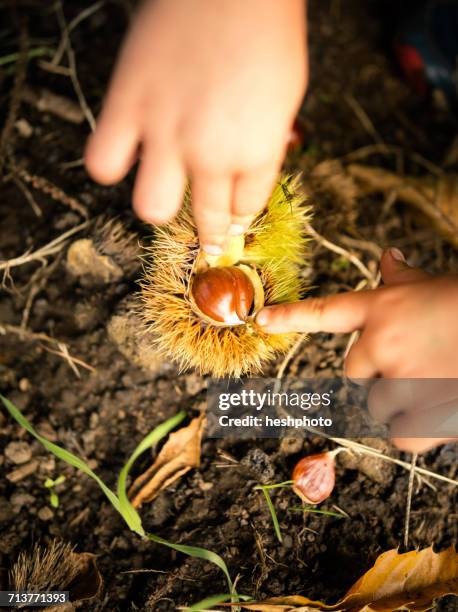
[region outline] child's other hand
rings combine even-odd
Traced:
[[[257,321],[269,333],[294,331],[311,332],[348,332],[361,329],[361,335],[348,354],[345,365],[345,374],[352,379],[373,378],[379,376],[386,378],[458,378],[458,276],[432,277],[420,270],[409,267],[398,249],[391,249],[382,256],[381,271],[385,285],[377,290],[346,293],[322,298],[312,298],[297,303],[267,307],[258,314]],[[457,414],[458,386],[455,380],[448,388],[441,384],[417,402],[405,402],[400,398],[388,397],[379,382],[370,391],[369,409],[379,421],[390,423],[391,431],[395,443],[404,450],[423,451],[445,440],[444,438],[405,438],[406,434],[415,435],[417,418],[426,418],[422,425],[443,409],[451,415]],[[436,424],[431,420],[431,432]]]
[[[289,131],[305,90],[307,77],[304,0],[148,0],[139,12],[122,50],[96,130],[89,142],[86,152],[86,165],[92,176],[101,183],[112,184],[123,178],[134,162],[140,146],[140,164],[133,195],[133,205],[139,216],[149,222],[160,223],[170,220],[180,207],[187,175],[192,181],[193,207],[201,243],[211,253],[218,254],[231,225],[231,233],[242,233],[253,215],[264,206],[284,156]]]

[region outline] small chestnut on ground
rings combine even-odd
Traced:
[[[307,456],[299,461],[294,468],[292,476],[293,484],[293,490],[304,502],[312,504],[319,504],[330,496],[335,484],[335,451],[321,453]]]

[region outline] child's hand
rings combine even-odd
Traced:
[[[212,254],[220,252],[230,225],[232,233],[242,233],[253,215],[264,206],[283,158],[290,128],[304,93],[307,79],[304,0],[148,0],[137,16],[120,56],[97,128],[86,149],[86,165],[92,176],[101,183],[110,184],[121,180],[135,161],[139,147],[141,160],[133,196],[133,206],[142,219],[156,223],[168,221],[180,208],[187,175],[192,181],[194,213],[202,245]]]
[[[432,277],[407,265],[401,252],[391,248],[381,259],[381,271],[385,286],[375,290],[341,294],[322,298],[312,298],[301,302],[264,308],[258,315],[257,322],[269,333],[294,331],[313,332],[349,332],[361,329],[361,335],[348,354],[345,365],[346,376],[355,379],[381,377],[392,378],[458,378],[458,276]],[[369,409],[379,421],[390,423],[395,443],[405,450],[423,451],[445,440],[441,438],[430,439],[398,437],[414,433],[419,416],[430,419],[441,406],[450,405],[446,410],[451,414],[457,414],[458,386],[455,380],[449,389],[439,384],[434,392],[416,402],[404,402],[398,398],[387,399],[379,382],[370,390]],[[431,419],[431,432],[435,429]]]

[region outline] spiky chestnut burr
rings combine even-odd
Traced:
[[[165,226],[155,228],[155,239],[146,252],[144,274],[141,281],[142,315],[148,330],[152,332],[157,350],[164,355],[175,360],[183,371],[193,366],[201,373],[219,377],[253,375],[261,372],[264,363],[287,351],[298,337],[295,333],[270,335],[263,332],[254,322],[255,315],[264,305],[294,301],[299,299],[307,287],[301,272],[307,261],[307,238],[306,224],[310,216],[310,208],[304,205],[304,195],[299,193],[297,179],[286,177],[279,180],[264,211],[258,215],[244,237],[233,238],[228,251],[219,257],[206,256],[199,248],[197,233],[191,212],[189,191],[178,217]],[[193,294],[193,284],[199,275],[216,268],[235,268],[234,276],[242,280],[241,271],[253,286],[253,303],[244,318],[238,317],[232,321],[217,321],[214,313],[203,312]]]

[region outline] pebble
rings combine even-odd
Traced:
[[[31,386],[30,381],[26,378],[21,378],[18,384],[18,387],[20,391],[25,393],[26,392],[30,390]]]
[[[38,424],[36,428],[38,433],[50,441],[55,442],[59,439],[56,432],[52,426],[48,421],[43,421]]]
[[[7,522],[13,518],[14,517],[14,513],[11,505],[6,498],[2,497],[0,497],[0,524]]]
[[[194,374],[191,374],[186,377],[185,381],[186,393],[191,396],[198,394],[206,385],[206,381],[202,379],[203,378]]]
[[[46,506],[41,508],[38,512],[38,516],[41,520],[46,521],[48,521],[52,519],[54,515],[53,511],[48,507]]]
[[[283,544],[285,548],[292,548],[293,544],[293,540],[291,536],[292,535],[286,534],[288,535],[283,536]]]
[[[285,455],[291,455],[299,453],[303,449],[304,443],[303,438],[286,437],[281,440],[279,450],[280,454]]]
[[[10,472],[6,476],[7,480],[14,483],[18,482],[30,475],[34,473],[37,469],[38,465],[38,461],[33,460]]]
[[[11,495],[10,502],[13,507],[17,510],[20,510],[24,506],[28,506],[32,505],[35,501],[35,497],[27,493],[22,493],[18,492]]]
[[[20,118],[14,124],[16,129],[18,133],[21,137],[26,139],[30,137],[33,133],[33,128],[28,121],[24,118]]]
[[[95,429],[98,426],[99,422],[99,414],[96,412],[94,412],[90,414],[89,422],[89,426],[91,429]]]
[[[199,481],[198,484],[199,488],[204,492],[210,490],[214,487],[214,483],[210,482]]]
[[[4,451],[5,456],[14,464],[19,465],[26,463],[31,460],[32,454],[32,450],[28,443],[21,441],[14,441],[9,443],[6,447]]]

